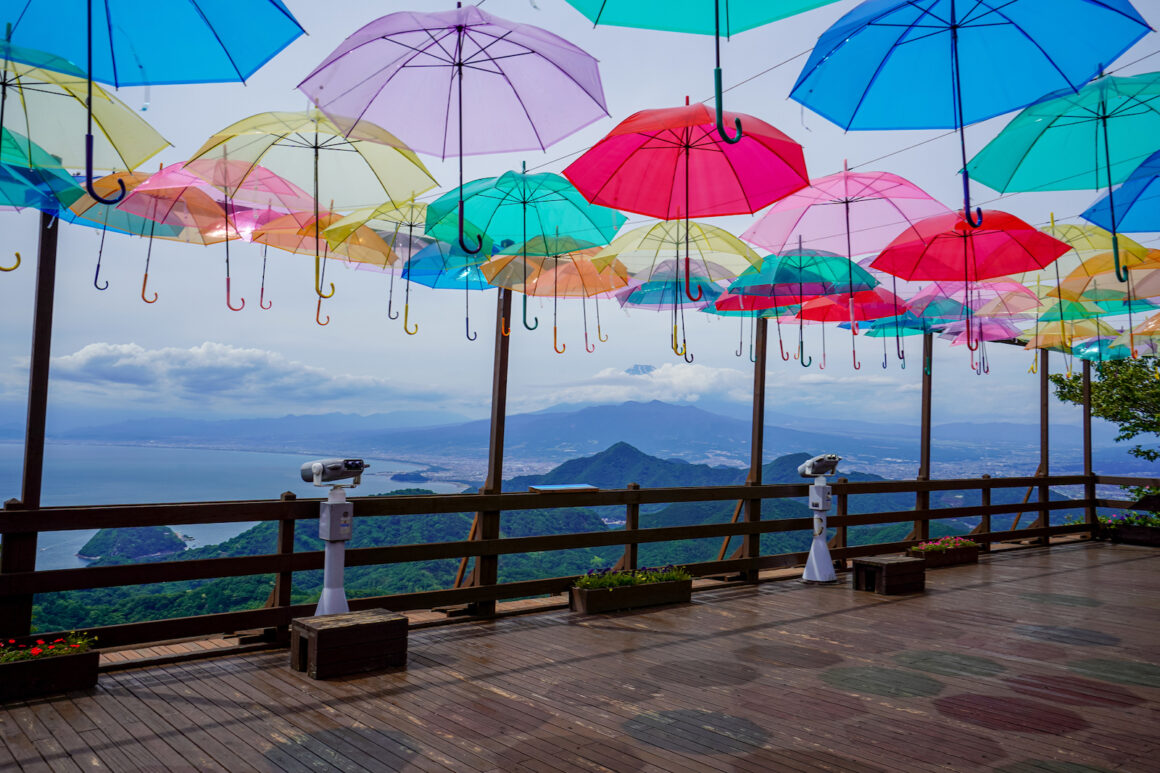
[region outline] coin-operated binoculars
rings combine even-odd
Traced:
[[[799,466],[798,471],[802,477],[813,477],[814,481],[809,490],[809,508],[814,511],[813,526],[813,538],[806,566],[802,576],[803,581],[811,583],[829,583],[836,582],[836,576],[830,556],[826,536],[826,517],[831,505],[831,488],[827,483],[827,476],[834,475],[841,458],[833,454],[823,454],[810,459]]]
[[[302,479],[319,487],[331,485],[327,500],[320,504],[319,538],[325,541],[324,568],[324,585],[315,614],[322,615],[348,612],[349,608],[344,588],[345,543],[352,537],[353,517],[353,504],[347,501],[344,489],[356,487],[361,481],[361,473],[369,466],[361,459],[324,459],[303,464],[300,471]],[[353,478],[351,483],[344,484],[336,482]]]

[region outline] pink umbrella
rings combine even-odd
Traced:
[[[1013,316],[1027,313],[1039,308],[1042,304],[1036,293],[1020,283],[1012,280],[1001,280],[971,284],[959,281],[940,281],[931,283],[912,296],[911,303],[924,306],[939,298],[948,298],[966,306],[984,316]]]
[[[854,172],[844,171],[811,181],[810,186],[777,202],[741,236],[745,239],[776,254],[799,242],[807,244],[812,248],[837,253],[852,259],[857,255],[878,252],[903,230],[926,217],[946,213],[950,210],[907,179],[885,172]],[[899,359],[904,359],[900,335],[895,341]],[[852,336],[852,355],[855,369],[860,368]],[[898,296],[899,289],[894,284],[893,293]]]
[[[241,162],[218,160],[174,164],[163,168],[131,191],[119,204],[118,208],[164,225],[180,227],[204,244],[226,242],[226,300],[228,309],[239,311],[246,305],[243,297],[239,307],[231,306],[229,241],[241,238],[248,239],[251,233],[266,223],[288,213],[313,208],[313,198],[299,187],[264,168]]]

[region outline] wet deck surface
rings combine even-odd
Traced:
[[[289,669],[285,650],[102,673],[96,689],[4,707],[0,712],[0,769],[53,770],[183,770],[650,771],[979,770],[1065,772],[1160,769],[1160,550],[1098,543],[1077,544],[984,556],[978,565],[928,571],[926,594],[887,598],[841,586],[819,587],[788,581],[697,593],[690,605],[588,617],[560,611],[412,631],[408,668],[330,681],[315,681]]]

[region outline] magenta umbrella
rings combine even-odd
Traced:
[[[749,115],[725,113],[726,122],[743,116],[747,128],[741,139],[733,142],[721,138],[713,112],[701,103],[685,106],[639,111],[618,124],[613,130],[562,172],[591,203],[666,220],[751,214],[809,184],[802,147],[775,127]],[[701,298],[691,294],[688,244],[686,239],[685,293],[692,302]]]
[[[337,125],[350,132],[362,121],[389,126],[392,132],[416,151],[445,158],[453,153],[459,157],[459,188],[463,187],[463,155],[544,149],[608,114],[595,58],[547,30],[502,19],[472,5],[435,13],[401,12],[385,15],[354,32],[299,84],[299,88]],[[481,247],[464,244],[461,198],[458,237],[464,250],[474,255]]]
[[[746,240],[777,254],[800,242],[814,249],[829,251],[852,259],[856,256],[880,251],[896,236],[914,223],[928,217],[949,212],[948,208],[906,179],[887,172],[853,172],[845,170],[811,181],[810,186],[778,201],[741,236]],[[851,329],[852,358],[855,369],[860,369],[855,346],[853,323]],[[900,337],[896,335],[896,349],[899,359],[906,361]],[[892,289],[896,297],[899,291],[896,283]]]

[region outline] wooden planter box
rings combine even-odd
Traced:
[[[1160,527],[1148,526],[1125,525],[1114,529],[1100,529],[1103,534],[1114,543],[1119,543],[1160,547]]]
[[[692,580],[674,581],[598,589],[571,588],[570,599],[570,608],[574,611],[589,614],[676,603],[686,603],[690,601]]]
[[[908,556],[924,559],[927,568],[934,568],[978,562],[979,546],[954,548],[943,551],[916,551],[912,549],[908,550]]]
[[[87,652],[26,660],[0,663],[0,701],[15,701],[50,694],[90,688],[96,685],[98,677],[99,651],[91,650]]]

